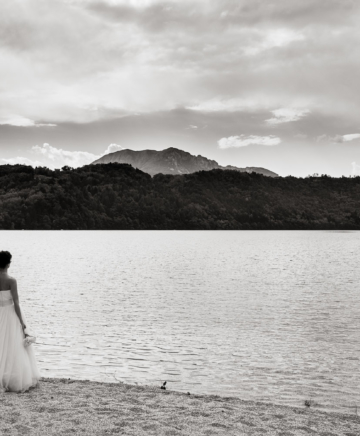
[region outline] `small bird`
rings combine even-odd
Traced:
[[[166,390],[166,382],[167,384],[166,380],[161,387],[161,389]]]
[[[311,401],[309,400],[305,400],[304,404],[305,404],[306,407],[310,407],[311,405]]]

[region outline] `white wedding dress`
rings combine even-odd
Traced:
[[[10,290],[6,291],[0,291],[0,390],[19,392],[23,392],[36,385],[40,377],[32,347],[32,345],[25,347],[23,343],[24,335],[19,319],[15,311],[14,304]],[[26,322],[22,314],[25,326]]]

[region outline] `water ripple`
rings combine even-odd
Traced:
[[[360,357],[360,295],[357,285],[360,281],[357,255],[360,239],[360,232],[57,232],[24,232],[2,232],[2,247],[13,253],[12,273],[18,280],[21,303],[29,325],[38,339],[36,352],[43,374],[48,376],[80,378],[111,382],[115,379],[135,383],[159,384],[167,379],[169,388],[188,392],[217,394],[294,405],[303,405],[305,399],[312,399],[322,408],[345,411],[360,403],[360,373],[358,369]]]

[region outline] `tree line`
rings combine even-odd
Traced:
[[[38,229],[42,230],[77,229],[162,229],[216,230],[221,229],[245,230],[262,229],[286,230],[317,229],[360,229],[360,177],[334,178],[327,176],[310,176],[306,178],[284,177],[273,178],[254,173],[245,173],[229,170],[202,171],[185,175],[168,175],[158,174],[153,177],[127,164],[109,164],[89,165],[75,169],[69,167],[53,170],[43,167],[34,168],[22,165],[0,165],[0,229]]]

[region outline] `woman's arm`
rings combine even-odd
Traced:
[[[17,287],[17,283],[15,279],[11,278],[10,285],[10,289],[14,303],[14,305],[15,311],[19,319],[23,329],[23,331],[26,327],[23,321],[19,304],[19,299]]]

